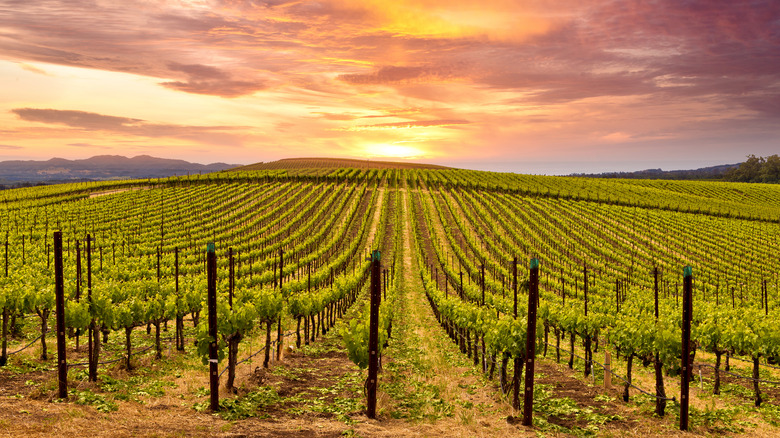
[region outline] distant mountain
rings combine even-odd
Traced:
[[[0,162],[0,183],[4,184],[64,182],[135,178],[154,178],[193,173],[206,173],[224,170],[239,166],[235,164],[215,163],[206,165],[188,162],[183,160],[165,159],[142,155],[131,158],[115,155],[101,155],[90,158],[79,160],[70,160],[59,158],[54,158],[44,161],[28,161],[16,160]]]
[[[712,166],[691,170],[676,170],[664,171],[661,169],[649,169],[632,172],[609,172],[597,174],[574,174],[570,176],[605,178],[645,179],[663,179],[686,180],[721,180],[726,178],[729,172],[741,166],[739,164],[732,164]]]

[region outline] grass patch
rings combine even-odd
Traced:
[[[243,396],[233,398],[221,399],[219,404],[220,408],[218,415],[225,420],[231,421],[251,417],[268,418],[267,414],[260,412],[260,410],[268,406],[278,403],[281,399],[274,388],[269,386],[264,386]],[[206,401],[197,403],[193,406],[196,411],[201,412],[207,411],[210,406],[210,401]]]
[[[118,400],[139,402],[137,403],[144,403],[141,398],[158,397],[165,396],[165,387],[176,387],[175,383],[163,380],[155,379],[139,375],[130,377],[127,379],[117,379],[105,374],[100,380],[99,387],[104,391],[110,393],[114,393],[114,398]]]
[[[744,433],[747,428],[755,428],[756,424],[746,420],[749,413],[752,409],[747,405],[733,405],[728,407],[720,408],[709,406],[703,409],[697,408],[693,406],[689,406],[689,425],[691,429],[705,428],[714,433],[723,434],[729,433],[731,434]],[[680,404],[672,404],[670,412],[672,413],[675,424],[679,424],[680,414]]]
[[[95,407],[97,411],[105,413],[117,411],[119,406],[112,400],[101,394],[97,394],[91,391],[72,390],[69,391],[69,395],[74,402],[81,405],[87,405]]]
[[[277,366],[270,369],[269,374],[277,376],[293,381],[304,381],[303,375],[317,370],[313,368],[293,368],[283,365]]]
[[[420,344],[418,336],[408,331],[421,322],[417,321],[413,324],[407,320],[411,315],[402,308],[397,311],[400,320],[398,324],[399,328],[395,334],[389,350],[393,360],[384,367],[384,372],[380,381],[381,387],[395,402],[388,414],[393,418],[401,418],[419,421],[434,421],[443,417],[452,417],[455,407],[444,398],[446,389],[443,384],[431,383],[427,380],[435,378],[436,371],[429,361],[436,359],[429,357],[430,353],[426,352]],[[426,325],[427,319],[422,322],[439,341],[437,327],[432,328]],[[408,297],[400,297],[401,307],[408,303]],[[453,363],[458,359],[447,357],[446,362]],[[439,348],[436,350],[448,353],[447,348]],[[466,417],[461,421],[469,421]]]
[[[23,357],[19,360],[10,361],[2,368],[3,372],[7,372],[15,374],[24,374],[39,371],[50,371],[56,369],[56,363],[47,362],[31,359],[27,357]]]

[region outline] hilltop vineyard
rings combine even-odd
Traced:
[[[761,410],[778,405],[780,394],[780,289],[780,187],[761,184],[545,177],[448,169],[397,168],[371,169],[322,167],[314,167],[215,173],[162,179],[81,183],[0,191],[0,305],[2,309],[2,371],[40,382],[42,397],[56,398],[57,334],[65,339],[68,397],[84,397],[78,382],[93,382],[99,396],[112,401],[105,382],[115,382],[117,369],[131,375],[162,361],[179,360],[196,370],[200,385],[214,393],[221,384],[228,394],[210,404],[211,411],[230,410],[254,384],[236,369],[248,361],[269,372],[289,354],[313,346],[332,331],[359,371],[369,366],[369,288],[381,281],[378,354],[381,358],[401,328],[401,302],[419,293],[442,333],[509,405],[521,410],[523,368],[534,358],[565,370],[628,403],[637,397],[658,416],[680,415],[678,407],[690,381],[692,396],[726,393]],[[58,333],[55,297],[56,260],[61,255],[65,328]],[[685,267],[690,267],[690,358],[684,361]],[[381,252],[381,275],[372,277],[373,250]],[[780,420],[780,413],[760,410],[769,425]],[[535,326],[527,349],[530,310],[534,310]],[[538,279],[529,278],[529,263],[538,263]],[[55,231],[61,236],[61,254],[53,243]],[[549,419],[551,414],[536,406],[536,415]],[[246,415],[264,415],[262,405]],[[208,293],[213,288],[216,299],[210,304]]]

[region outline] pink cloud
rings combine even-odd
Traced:
[[[242,146],[242,141],[239,136],[230,132],[245,128],[237,126],[194,126],[151,123],[140,119],[112,116],[88,112],[72,110],[42,109],[30,108],[18,108],[10,111],[25,121],[62,125],[86,131],[105,132],[113,132],[133,136],[156,138],[163,137],[185,139],[208,144],[215,144],[225,146]]]
[[[212,95],[226,97],[238,97],[244,95],[251,94],[257,91],[267,88],[266,84],[259,80],[251,81],[233,80],[230,74],[218,68],[211,66],[199,64],[181,64],[173,62],[168,64],[168,67],[171,71],[184,73],[187,77],[187,81],[176,81],[162,82],[161,85],[170,88],[191,93]]]
[[[451,77],[451,73],[446,70],[443,66],[384,66],[373,72],[365,74],[344,74],[339,76],[340,80],[354,85],[369,84],[387,84],[417,82],[431,82]]]

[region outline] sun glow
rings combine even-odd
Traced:
[[[370,156],[381,157],[406,158],[408,159],[419,158],[425,154],[421,149],[409,146],[397,144],[374,144],[366,147],[366,150]]]

